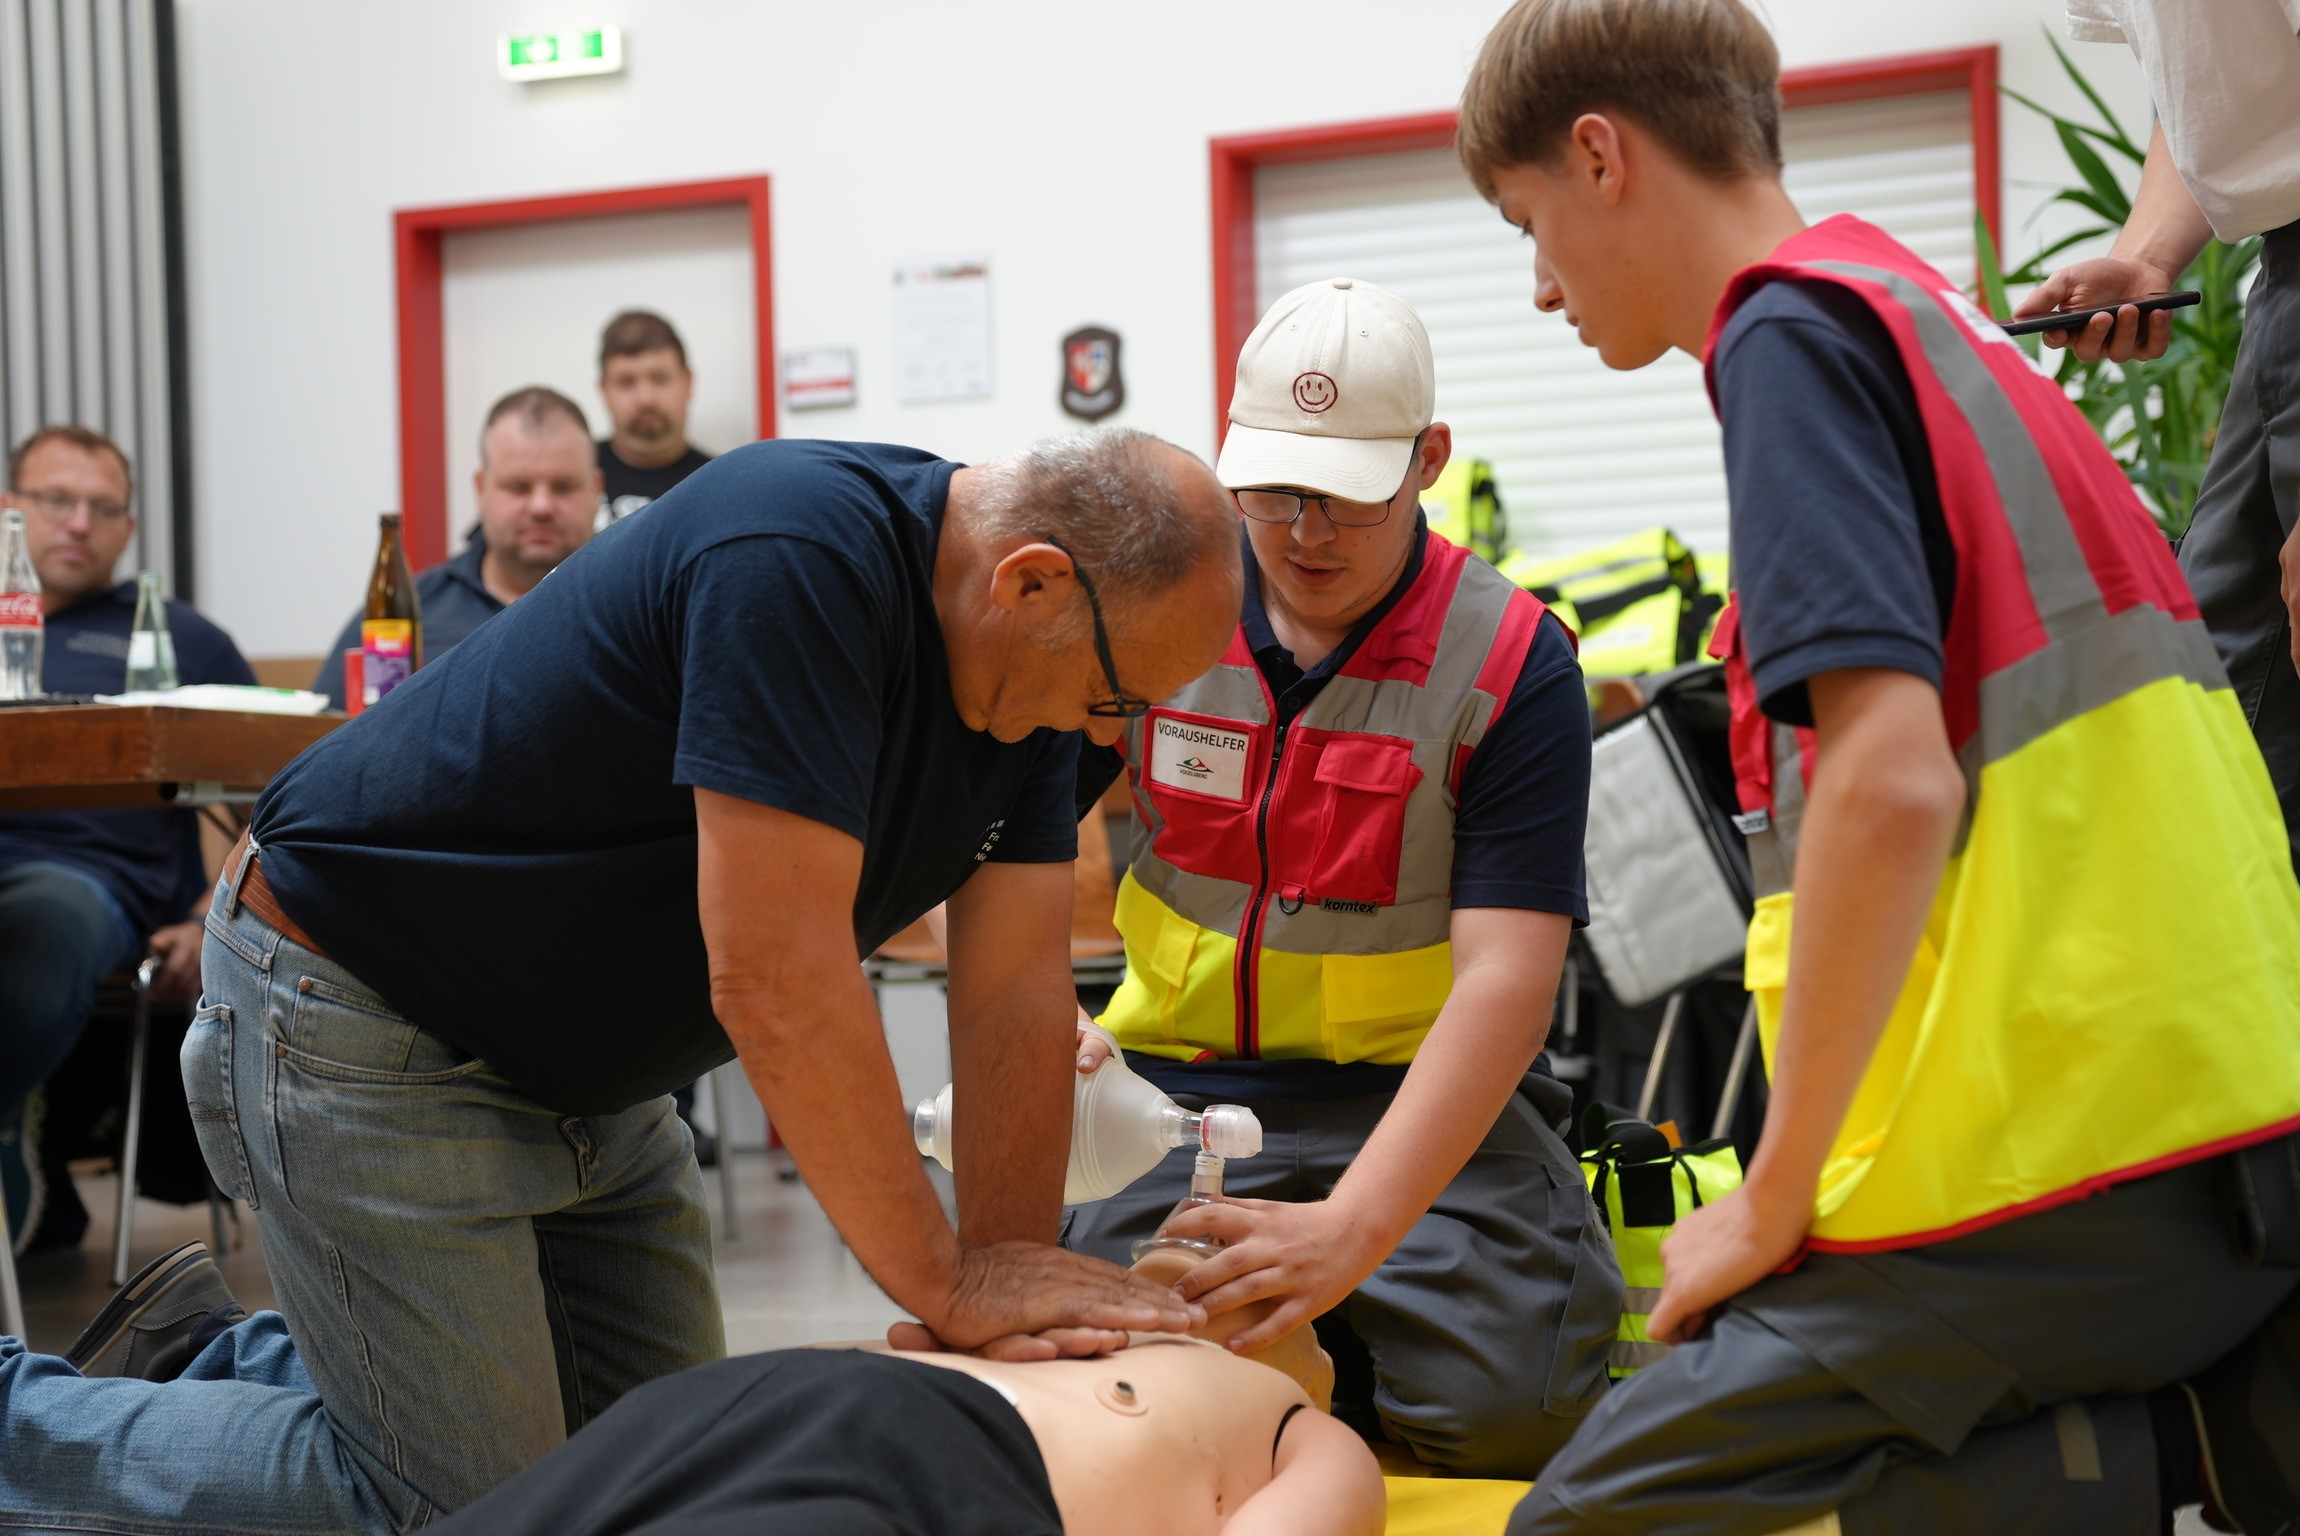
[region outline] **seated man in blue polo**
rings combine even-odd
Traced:
[[[0,1191],[5,1193],[10,1238],[20,1251],[40,1225],[48,1201],[27,1100],[71,1050],[87,1024],[99,980],[152,954],[163,962],[153,985],[157,1001],[188,1003],[198,995],[202,925],[197,914],[208,894],[195,814],[179,808],[0,814]],[[112,441],[80,426],[50,426],[32,435],[9,458],[6,503],[23,512],[30,556],[41,583],[46,630],[42,683],[48,693],[84,695],[122,691],[137,600],[136,583],[113,580],[135,531],[130,463]],[[182,684],[254,684],[255,678],[229,636],[184,603],[168,603],[168,621]],[[85,1216],[50,1226],[75,1238]]]
[[[1096,797],[1124,762],[1140,817],[1116,908],[1129,974],[1102,1017],[1138,1071],[1188,1106],[1242,1101],[1263,1121],[1265,1154],[1229,1169],[1230,1202],[1192,1212],[1166,1231],[1227,1244],[1179,1287],[1214,1312],[1269,1297],[1281,1304],[1232,1343],[1251,1350],[1313,1322],[1340,1369],[1336,1411],[1407,1446],[1424,1462],[1468,1475],[1531,1479],[1602,1395],[1621,1302],[1620,1270],[1561,1134],[1571,1097],[1539,1061],[1571,928],[1586,918],[1581,860],[1592,742],[1572,637],[1538,600],[1427,528],[1416,501],[1448,464],[1451,431],[1434,417],[1434,366],[1422,321],[1396,294],[1340,277],[1283,296],[1244,344],[1218,476],[1234,497],[1249,550],[1241,624],[1220,664],[1130,728],[1117,749],[1084,753],[1079,803]],[[1066,1213],[1066,1244],[1121,1263],[1186,1192],[1191,1160],[1176,1156],[1114,1198]],[[1082,1067],[1107,1048],[1082,1041]]]
[[[480,438],[480,463],[473,480],[479,520],[459,555],[417,576],[424,659],[433,661],[526,592],[592,536],[602,485],[583,411],[573,400],[545,386],[528,386],[502,397],[489,411]],[[360,614],[354,614],[325,660],[312,686],[338,709],[344,708],[343,655],[360,646]]]

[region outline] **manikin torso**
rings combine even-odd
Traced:
[[[1116,1354],[1088,1359],[1009,1363],[951,1354],[904,1354],[906,1358],[972,1374],[1008,1394],[1039,1445],[1068,1536],[1214,1536],[1242,1503],[1271,1480],[1277,1432],[1289,1406],[1309,1404],[1308,1393],[1281,1372],[1201,1341],[1169,1335],[1141,1335],[1133,1346]]]

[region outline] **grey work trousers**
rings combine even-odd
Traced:
[[[1531,1479],[1575,1430],[1607,1388],[1607,1354],[1619,1325],[1622,1283],[1609,1234],[1592,1206],[1579,1166],[1546,1116],[1570,1111],[1570,1092],[1551,1079],[1529,1076],[1469,1161],[1387,1259],[1335,1310],[1372,1357],[1375,1407],[1385,1429],[1427,1463],[1468,1476]],[[1385,1094],[1321,1102],[1255,1102],[1265,1132],[1262,1154],[1226,1166],[1226,1194],[1298,1202],[1324,1199],[1357,1155],[1392,1099]],[[1180,1150],[1112,1198],[1065,1211],[1064,1246],[1124,1265],[1135,1239],[1150,1236],[1188,1188],[1192,1158]],[[1201,1109],[1211,1100],[1175,1095],[1186,1107]]]
[[[2242,341],[2223,415],[2179,559],[2262,752],[2285,816],[2296,868],[2300,868],[2300,673],[2292,664],[2290,615],[2281,597],[2279,552],[2300,518],[2300,222],[2267,233],[2259,273],[2247,299]]]
[[[2300,1284],[2294,1271],[2245,1267],[2234,1254],[2219,1164],[2211,1161],[2132,1182],[2094,1197],[1931,1246],[1867,1255],[1809,1254],[1793,1273],[1768,1277],[1730,1304],[1705,1336],[1616,1387],[1512,1516],[1507,1534],[1670,1532],[1672,1536],[1764,1536],[1837,1511],[1845,1534],[2007,1531],[2040,1536],[2152,1536],[2161,1528],[2155,1444],[2144,1394],[2197,1374],[2258,1331]]]

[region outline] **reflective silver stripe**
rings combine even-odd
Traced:
[[[2165,678],[2179,677],[2211,690],[2230,686],[2218,653],[2201,620],[2180,621],[2156,607],[2133,607],[2053,643],[1980,680],[1980,728],[1964,750],[1968,776],[1977,776],[1977,767],[2006,758],[2065,722]]]
[[[1775,722],[1770,725],[1770,744],[1773,760],[1773,801],[1767,826],[1747,836],[1753,893],[1758,899],[1789,890],[1806,799],[1801,750],[1794,727]]]
[[[1643,1317],[1650,1314],[1658,1304],[1662,1295],[1662,1289],[1658,1287],[1624,1286],[1622,1294],[1622,1311],[1627,1314]]]
[[[2055,1427],[2065,1479],[2071,1482],[2102,1482],[2104,1474],[2095,1425],[2084,1403],[2072,1401],[2057,1405],[2054,1410]]]
[[[1861,263],[1824,261],[1809,266],[1883,287],[1911,315],[1925,359],[1971,429],[1982,452],[2022,564],[2027,590],[2048,637],[2044,647],[1977,681],[1978,729],[1958,754],[1970,791],[1954,845],[1961,852],[1977,804],[1982,768],[2021,749],[2062,724],[2162,679],[2180,677],[2207,688],[2228,687],[2224,669],[2200,622],[2179,620],[2147,604],[2110,615],[2041,451],[1979,350],[1995,340],[1974,337],[1936,294],[1902,273]],[[1758,894],[1784,888],[1794,861],[1795,823],[1801,813],[1803,782],[1792,738],[1776,726],[1773,829],[1749,841]]]
[[[1673,1346],[1649,1341],[1617,1340],[1610,1347],[1608,1364],[1612,1369],[1625,1371],[1640,1370],[1659,1363],[1671,1353]]]
[[[2106,617],[2104,603],[2042,455],[2014,405],[1976,348],[1995,343],[1975,338],[1943,308],[1938,297],[1901,273],[1857,263],[1819,262],[1812,266],[1883,285],[1913,318],[1927,361],[1970,427],[1983,452],[2026,573],[2029,592],[2048,635],[2056,639]]]

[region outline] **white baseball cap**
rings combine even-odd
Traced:
[[[1415,439],[1434,419],[1434,363],[1425,327],[1413,308],[1393,292],[1370,283],[1340,276],[1299,287],[1277,300],[1241,348],[1225,440],[1218,459],[1217,476],[1225,487],[1296,486],[1353,501],[1380,502],[1396,494],[1405,477]]]

